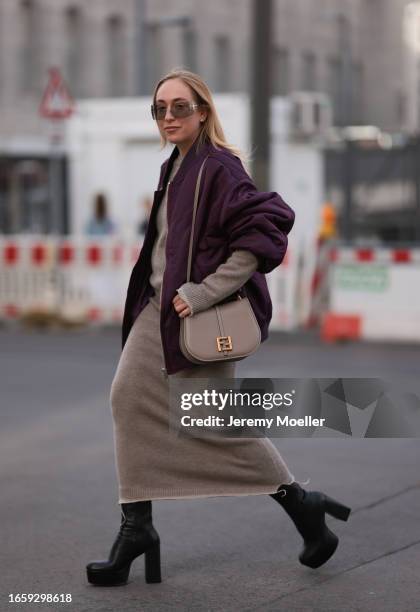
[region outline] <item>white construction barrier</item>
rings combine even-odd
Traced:
[[[302,277],[302,285],[304,293],[304,307],[302,311],[302,316],[300,320],[303,327],[308,328],[320,325],[324,314],[328,311],[329,305],[329,296],[330,292],[329,283],[330,256],[332,241],[319,238],[311,245],[311,249],[306,250]]]
[[[108,237],[98,237],[94,239],[78,238],[59,242],[59,257],[60,277],[62,284],[60,291],[60,314],[67,318],[77,317],[83,313],[87,320],[92,323],[117,323],[122,320],[125,297],[131,271],[138,257],[141,246],[140,241],[133,244],[123,243],[120,238]]]
[[[85,237],[57,238],[41,236],[16,236],[0,239],[0,319],[17,319],[35,312],[53,315],[69,321],[83,321],[93,323],[114,323],[122,320],[125,297],[131,271],[138,257],[141,246],[141,239],[131,244],[123,243],[119,237]]]
[[[299,251],[295,245],[290,245],[281,264],[266,276],[268,286],[273,306],[273,310],[272,319],[270,323],[270,330],[280,330],[289,331],[294,329],[300,324],[298,303],[300,287],[299,281],[301,273]]]
[[[321,333],[324,340],[331,341],[342,339],[356,339],[414,341],[420,341],[420,248],[406,249],[378,248],[345,248],[335,247],[330,252],[330,265],[329,274],[330,298],[329,309],[323,318]]]
[[[0,239],[0,319],[18,319],[39,312],[69,321],[103,324],[121,323],[130,274],[140,252],[142,240],[128,242],[114,236],[94,237],[77,236],[69,237],[27,236],[16,236]],[[293,330],[300,324],[299,295],[302,289],[299,250],[291,243],[282,264],[266,276],[273,305],[273,313],[270,330]]]
[[[56,245],[54,240],[47,237],[35,237],[18,236],[0,239],[1,258],[0,263],[0,317],[12,319],[19,317],[31,308],[53,308],[55,299],[52,274],[54,269]]]

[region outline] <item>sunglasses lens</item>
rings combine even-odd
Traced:
[[[188,103],[184,102],[175,104],[173,110],[174,117],[179,118],[184,118],[190,115],[194,112],[194,108]]]
[[[171,113],[174,118],[185,118],[193,114],[194,110],[194,106],[188,102],[176,102],[171,108]],[[164,105],[157,105],[152,108],[152,115],[154,119],[161,120],[165,119],[167,112],[167,107]]]

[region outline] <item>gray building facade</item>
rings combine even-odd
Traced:
[[[34,228],[46,233],[55,227],[65,233],[67,225],[66,203],[52,205],[51,186],[65,175],[66,151],[61,152],[62,165],[53,178],[50,136],[51,123],[39,115],[39,107],[48,79],[48,70],[52,65],[59,68],[74,99],[151,95],[156,81],[171,68],[182,66],[200,73],[214,92],[245,92],[250,90],[253,46],[253,0],[121,0],[0,0],[0,232],[11,233]],[[375,125],[387,131],[419,130],[420,70],[420,35],[415,28],[407,27],[407,8],[410,4],[409,21],[420,16],[420,2],[411,3],[407,0],[272,0],[271,94],[286,96],[296,91],[325,92],[331,98],[335,125]],[[55,222],[49,223],[57,207],[61,210]]]
[[[89,0],[0,0],[0,140],[3,144],[20,135],[29,139],[42,134],[44,122],[38,115],[39,103],[47,82],[49,65],[59,66],[74,98],[150,95],[157,78],[173,67],[183,65],[202,74],[214,91],[249,91],[252,44],[252,0],[215,0],[211,3],[201,0]],[[404,125],[408,97],[404,75],[403,12],[409,0],[273,0],[272,75],[272,94],[285,95],[297,90],[327,92],[333,101],[335,124],[375,124],[385,129],[398,130]]]

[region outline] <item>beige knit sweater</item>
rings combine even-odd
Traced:
[[[191,314],[195,314],[212,306],[231,294],[244,285],[258,267],[258,260],[251,251],[242,250],[235,250],[223,264],[219,265],[215,272],[209,275],[200,283],[188,282],[178,287],[177,292],[190,308]],[[155,290],[154,301],[160,304],[162,279],[166,263],[165,258],[165,250],[167,231],[167,189],[165,193],[157,214],[157,235],[152,252],[151,260],[152,266],[152,271],[149,282]],[[179,155],[174,162],[168,182],[173,179],[183,160],[183,156]]]

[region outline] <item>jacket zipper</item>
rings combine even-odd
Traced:
[[[162,304],[163,286],[164,274],[166,269],[167,255],[167,240],[165,240],[165,264],[163,272],[162,279],[160,295],[160,312],[162,312]],[[167,234],[168,236],[169,221],[168,217],[169,201],[169,188],[172,181],[173,180],[169,180],[167,185],[166,202],[166,217],[167,221],[166,225],[167,229]],[[168,378],[167,370],[166,368],[165,353],[163,349],[164,362],[164,366],[161,370],[163,375]],[[163,344],[163,338],[162,340],[162,346]]]
[[[168,181],[167,187],[166,200],[166,218],[167,224],[166,222],[167,234],[168,234],[169,221],[168,218],[168,209],[169,191],[169,187],[172,181]],[[162,305],[163,284],[164,274],[166,267],[167,254],[166,253],[166,238],[165,240],[165,264],[163,272],[162,279],[160,295],[160,309]]]

